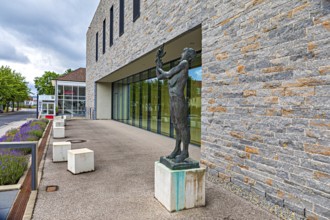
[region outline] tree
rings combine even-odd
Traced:
[[[72,69],[70,68],[66,70],[63,74],[64,75],[66,75],[72,72]]]
[[[54,72],[46,71],[45,72],[41,77],[37,77],[34,79],[35,85],[36,90],[37,88],[38,94],[50,95],[54,95],[55,91],[55,89],[53,85],[52,84],[52,80],[58,79],[57,78],[61,75]]]
[[[16,72],[9,67],[7,66],[1,66],[0,69],[0,104],[4,105],[4,109],[5,108],[7,107],[7,111],[8,113],[10,101],[11,102],[14,109],[14,105],[15,101],[17,103],[21,102],[28,98],[29,93],[30,91],[28,87],[24,77],[19,73]],[[19,107],[18,103],[17,107]]]

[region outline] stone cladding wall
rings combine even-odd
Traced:
[[[238,185],[248,191],[252,191],[281,206],[285,206],[310,219],[330,219],[330,45],[330,1],[326,0],[223,0],[221,1],[208,1],[203,7],[202,40],[202,53],[203,76],[202,91],[202,157],[201,162],[207,166],[209,174]]]
[[[118,25],[119,9],[119,0],[101,0],[87,34],[87,110],[94,107],[94,82],[158,47],[159,45],[172,39],[202,23],[202,67],[203,71],[202,94],[202,132],[201,163],[207,166],[208,174],[222,181],[229,181],[245,190],[259,194],[274,203],[288,208],[310,219],[330,219],[330,32],[330,0],[324,0],[191,0],[163,1],[141,0],[141,15],[134,23],[132,16],[132,1],[125,1],[125,33],[119,37]],[[114,45],[109,48],[109,8],[114,4]],[[107,44],[106,53],[102,55],[102,21],[106,18],[106,38]],[[95,33],[99,32],[99,61],[95,62]]]
[[[125,1],[124,35],[119,36],[119,0],[101,0],[87,33],[86,79],[87,86],[86,91],[86,108],[88,113],[89,109],[94,109],[94,82],[122,67],[143,55],[158,47],[162,44],[201,24],[201,11],[200,0],[163,0],[159,1],[153,0],[140,0],[140,17],[133,23],[133,0]],[[112,5],[114,8],[114,42],[113,46],[109,47],[109,33],[110,9]],[[104,55],[102,52],[102,46],[103,24],[103,19],[106,19],[106,51]],[[97,62],[95,60],[95,41],[97,31],[99,36],[98,50],[99,58]]]

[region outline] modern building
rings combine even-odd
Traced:
[[[164,43],[167,54],[164,58],[165,69],[169,69],[178,63],[183,48],[191,47],[198,51],[198,57],[191,66],[186,94],[189,99],[191,142],[201,146],[201,163],[207,166],[209,179],[217,179],[231,182],[243,190],[257,194],[276,204],[289,208],[302,216],[321,219],[330,218],[330,101],[330,61],[329,57],[330,41],[330,4],[328,0],[306,0],[278,1],[262,0],[220,1],[210,0],[147,1],[101,0],[87,32],[86,103],[86,118],[115,120],[175,138],[170,119],[168,90],[166,82],[155,80],[155,57],[157,49]]]
[[[79,68],[75,70],[58,78],[54,81],[56,102],[56,111],[57,115],[83,116],[85,116],[85,109],[86,91],[85,93],[86,87],[86,68]]]
[[[38,110],[37,114],[39,118],[44,118],[53,119],[56,113],[55,112],[55,96],[53,95],[38,95],[37,100],[37,106]]]

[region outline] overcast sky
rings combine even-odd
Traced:
[[[8,66],[23,75],[29,83],[33,83],[34,77],[41,76],[46,71],[53,71],[58,73],[62,73],[69,68],[73,70],[81,67],[85,67],[86,32],[98,5],[99,0],[0,0],[0,65]]]

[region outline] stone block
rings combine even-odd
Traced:
[[[53,127],[53,138],[65,138],[65,127]]]
[[[205,206],[205,168],[201,168],[182,170],[172,170],[157,161],[155,164],[155,198],[170,212],[193,208],[196,207]]]
[[[69,142],[53,142],[53,162],[58,162],[67,161],[67,155],[68,155],[67,151],[70,150],[71,150],[71,143]]]
[[[63,119],[55,119],[53,122],[53,127],[64,127],[65,125],[65,120]]]
[[[67,168],[71,173],[76,174],[87,172],[94,171],[94,151],[91,150],[86,148],[81,148],[83,149],[68,150],[68,168]]]

